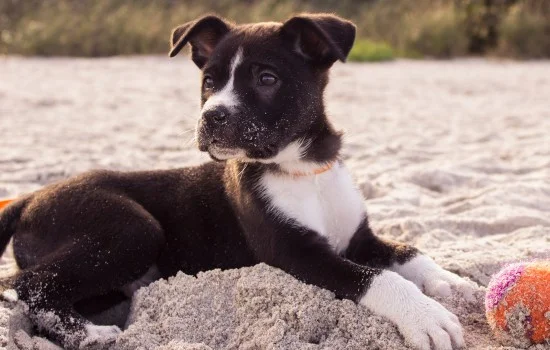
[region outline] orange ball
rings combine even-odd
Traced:
[[[528,263],[520,263],[509,265],[493,276],[488,286],[485,302],[486,312],[488,322],[498,339],[503,343],[518,346],[526,346],[543,343],[550,344],[550,261],[540,261]]]

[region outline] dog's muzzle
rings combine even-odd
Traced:
[[[226,149],[236,148],[236,139],[235,135],[237,131],[232,120],[233,115],[227,107],[221,106],[217,106],[203,112],[197,126],[197,140],[200,151],[209,151],[209,148],[213,146],[220,148],[228,148]]]
[[[236,157],[244,157],[250,159],[264,159],[274,157],[278,152],[278,143],[270,139],[269,135],[261,125],[258,121],[254,122],[252,118],[246,118],[242,110],[236,109],[230,109],[224,106],[216,106],[203,111],[197,126],[197,141],[200,152],[208,152],[214,159],[228,159]]]

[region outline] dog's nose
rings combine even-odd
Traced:
[[[203,118],[208,122],[212,122],[217,124],[221,124],[225,123],[228,117],[229,113],[228,109],[224,107],[220,106],[208,110],[203,113]]]

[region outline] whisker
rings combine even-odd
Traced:
[[[311,145],[311,140],[306,140],[305,136],[304,138],[302,138],[298,141],[300,152],[300,158],[303,158]]]
[[[243,175],[245,170],[248,165],[248,163],[245,163],[241,171],[240,172],[237,177],[238,177],[238,182],[241,182],[242,178]]]
[[[183,136],[189,133],[190,132],[196,131],[195,130],[195,128],[190,128],[192,129],[188,129],[183,131],[179,133],[178,132],[178,136]]]
[[[196,134],[193,134],[187,141],[183,143],[184,147],[188,147],[189,146],[196,141]]]

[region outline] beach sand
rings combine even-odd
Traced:
[[[491,275],[508,263],[550,257],[550,62],[505,62],[473,59],[446,61],[400,61],[376,64],[338,64],[334,67],[326,97],[328,112],[337,127],[345,131],[345,144],[342,155],[363,193],[372,228],[380,235],[415,245],[446,268],[480,284],[474,304],[455,296],[441,302],[459,317],[463,325],[468,349],[507,349],[494,340],[484,317],[483,294]],[[90,169],[103,168],[126,170],[170,168],[196,164],[208,160],[193,144],[193,130],[198,115],[199,72],[186,57],[174,59],[152,56],[91,59],[3,57],[0,61],[0,197],[15,196]],[[189,349],[407,349],[394,325],[350,301],[336,300],[330,292],[300,282],[281,271],[262,264],[253,267],[226,271],[208,271],[193,277],[182,273],[139,290],[132,301],[107,315],[97,316],[103,322],[121,317],[131,308],[127,328],[119,338],[116,349]],[[26,317],[9,303],[0,302],[0,347],[53,350],[56,346],[35,335]],[[0,274],[7,274],[13,263],[9,250],[1,260]],[[538,345],[531,349],[547,349],[548,345]]]

